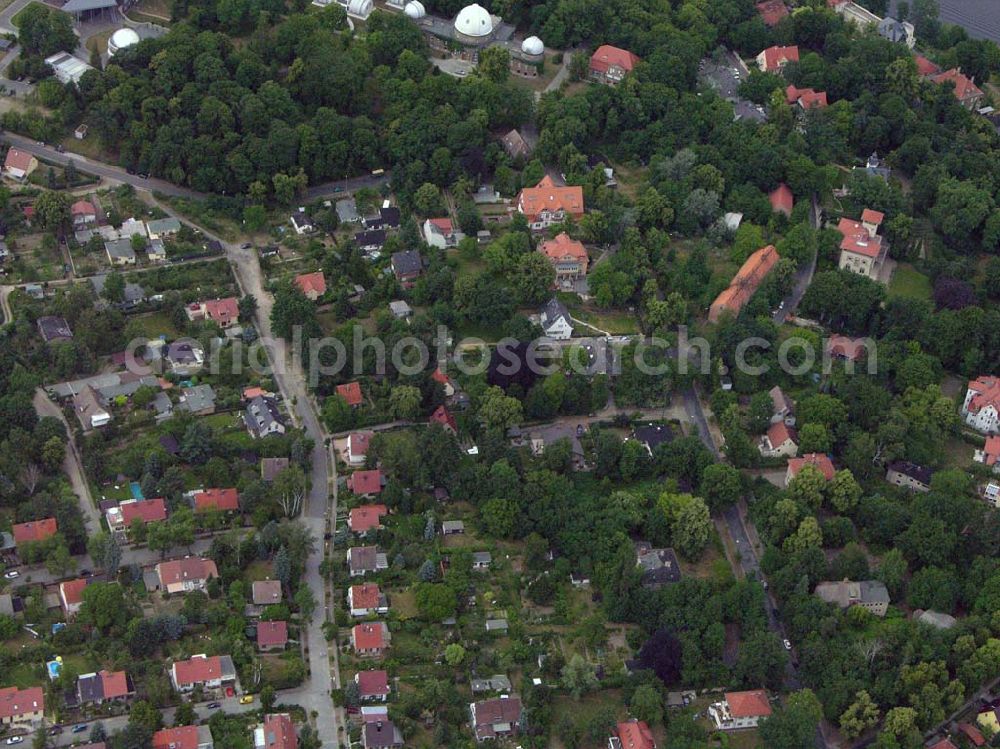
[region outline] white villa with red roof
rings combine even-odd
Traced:
[[[799,62],[799,50],[797,46],[774,46],[766,48],[759,53],[756,59],[758,68],[763,72],[776,72],[782,69],[788,62]]]
[[[239,311],[237,298],[233,297],[209,300],[189,304],[185,309],[189,320],[194,321],[209,320],[224,328],[230,327],[238,322]]]
[[[782,420],[772,424],[762,438],[758,446],[759,451],[763,457],[795,457],[798,450],[798,442],[795,430],[787,425]]]
[[[200,654],[183,661],[178,661],[172,664],[170,674],[172,683],[175,689],[182,692],[189,691],[198,686],[209,688],[217,688],[226,683],[233,683],[236,679],[236,671],[232,659],[229,655],[217,656],[208,656]]]
[[[843,237],[840,247],[839,269],[848,270],[878,281],[888,248],[877,233],[884,218],[883,213],[869,209],[864,209],[860,222],[847,218],[841,218],[837,228]]]
[[[992,376],[981,376],[969,382],[967,392],[961,410],[967,425],[984,434],[995,434],[1000,431],[1000,378]]]
[[[456,247],[464,236],[462,232],[456,230],[451,218],[428,218],[424,223],[422,229],[424,240],[428,245],[441,249]]]
[[[354,679],[358,687],[359,697],[362,701],[374,701],[385,702],[390,693],[390,689],[388,681],[388,673],[384,670],[369,670],[356,673]]]
[[[766,693],[762,689],[742,692],[725,692],[723,701],[709,706],[708,713],[718,730],[737,730],[757,727],[761,719],[771,716],[772,710]]]
[[[605,85],[617,85],[640,62],[640,58],[631,52],[611,45],[601,45],[593,54],[590,60],[589,71],[591,79]]]

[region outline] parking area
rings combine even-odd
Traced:
[[[708,58],[701,60],[699,64],[699,80],[715,89],[719,96],[733,104],[737,119],[748,119],[758,122],[764,122],[767,118],[764,108],[740,97],[738,93],[740,84],[747,74],[745,67],[730,53],[720,60]]]

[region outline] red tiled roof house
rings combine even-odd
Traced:
[[[381,529],[382,527],[381,518],[388,513],[386,506],[382,504],[374,504],[372,505],[363,505],[351,509],[348,518],[348,527],[353,532],[360,535],[364,535],[371,531]]]
[[[568,216],[578,219],[585,214],[583,191],[581,186],[557,186],[550,176],[546,175],[535,187],[522,189],[517,202],[518,211],[525,216],[532,230],[541,231],[554,224],[561,223]]]
[[[591,80],[606,85],[617,85],[640,62],[640,58],[631,52],[611,45],[601,45],[593,54],[590,59],[589,72]]]

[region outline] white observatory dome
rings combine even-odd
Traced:
[[[347,10],[348,14],[365,20],[373,11],[373,0],[349,0]]]
[[[112,56],[118,51],[139,43],[140,39],[139,35],[132,28],[120,28],[114,32],[108,41],[108,56]]]
[[[422,3],[418,0],[411,0],[405,5],[404,12],[406,16],[414,20],[422,18],[427,14]]]
[[[459,33],[471,37],[484,37],[493,33],[493,22],[491,16],[484,8],[477,4],[472,4],[462,9],[457,16],[454,23],[455,30]]]
[[[524,54],[535,56],[542,55],[544,52],[544,45],[541,39],[536,36],[531,36],[524,40],[521,46],[521,50]]]

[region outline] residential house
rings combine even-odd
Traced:
[[[167,345],[162,357],[167,364],[171,372],[180,376],[187,376],[195,373],[200,370],[204,363],[204,351],[199,343],[191,338],[172,342]]]
[[[261,476],[263,481],[269,483],[273,481],[282,471],[289,467],[290,462],[288,458],[279,457],[277,458],[263,458],[261,462]]]
[[[758,449],[762,456],[770,458],[777,457],[795,457],[798,450],[797,434],[793,428],[781,421],[772,424],[760,441]]]
[[[259,621],[256,626],[256,639],[257,649],[262,652],[268,652],[276,650],[284,650],[288,642],[288,630],[287,621]]]
[[[355,381],[336,386],[336,394],[344,399],[347,404],[352,407],[359,407],[362,403],[362,393],[360,383]]]
[[[185,411],[197,416],[203,416],[215,413],[216,407],[216,393],[210,384],[201,384],[181,389],[177,410]]]
[[[790,217],[794,206],[794,197],[790,188],[784,183],[780,183],[769,195],[769,200],[773,211],[784,214],[786,217]]]
[[[354,243],[356,247],[371,257],[377,258],[387,238],[387,232],[382,229],[357,232],[354,235]]]
[[[12,525],[11,531],[16,546],[21,547],[25,544],[44,541],[55,535],[58,529],[56,518],[45,518]]]
[[[1000,509],[1000,483],[993,481],[988,481],[981,489],[981,496],[986,502],[996,508]]]
[[[91,578],[79,578],[77,579],[61,582],[58,587],[60,604],[67,618],[74,617],[82,607],[83,601],[83,592],[90,583]]]
[[[771,46],[761,51],[756,58],[757,65],[760,71],[767,73],[779,72],[788,62],[799,62],[799,51],[797,46]]]
[[[347,479],[346,484],[348,489],[355,494],[362,497],[367,497],[380,493],[383,487],[382,478],[380,469],[372,469],[353,472]]]
[[[427,218],[423,224],[422,231],[424,240],[428,245],[441,249],[456,247],[464,236],[461,232],[456,230],[451,218]]]
[[[181,222],[176,217],[167,217],[167,218],[151,220],[146,222],[146,232],[150,240],[159,240],[179,233],[181,229]]]
[[[491,692],[506,693],[511,692],[513,688],[510,679],[504,674],[494,674],[486,679],[474,678],[470,679],[470,688],[473,694],[478,694]]]
[[[386,230],[399,228],[401,221],[401,213],[398,207],[390,205],[387,199],[379,208],[377,213],[362,219],[362,223],[366,229],[379,229]]]
[[[774,27],[783,19],[789,15],[789,11],[783,0],[765,0],[756,4],[757,13],[768,27]]]
[[[223,298],[192,303],[186,307],[187,317],[192,321],[210,320],[224,329],[236,325],[239,315],[238,300],[234,297]]]
[[[78,677],[76,692],[80,704],[101,704],[105,702],[117,700],[125,700],[135,695],[135,689],[130,677],[125,671],[110,672],[104,669],[99,672],[84,674]]]
[[[888,246],[877,233],[884,218],[884,213],[865,208],[860,222],[847,218],[841,218],[837,228],[841,235],[839,266],[840,270],[848,270],[878,281],[887,254]]]
[[[264,717],[264,721],[254,729],[254,749],[297,749],[298,741],[293,721],[288,713],[268,714]]]
[[[407,320],[413,315],[413,310],[407,302],[403,300],[394,300],[389,303],[390,312],[396,319]]]
[[[546,336],[555,340],[567,340],[572,337],[573,331],[572,319],[568,310],[562,302],[553,296],[541,309],[539,315],[539,323]]]
[[[581,242],[573,240],[566,232],[562,232],[554,238],[542,242],[539,248],[540,252],[547,257],[554,267],[556,285],[564,288],[572,286],[574,282],[585,277],[587,273],[589,262],[589,257],[585,247]]]
[[[112,416],[104,404],[101,398],[92,386],[88,384],[75,394],[72,399],[74,412],[81,424],[84,431],[100,428],[110,423]]]
[[[64,317],[48,315],[39,317],[36,323],[42,338],[46,343],[56,343],[71,340],[73,336],[72,330]]]
[[[918,76],[925,78],[940,72],[940,67],[924,56],[920,54],[915,54],[914,57],[917,67]]]
[[[958,723],[957,727],[959,732],[962,733],[973,747],[981,747],[987,744],[985,737],[979,729],[968,723]]]
[[[282,600],[282,587],[280,581],[276,580],[261,580],[252,582],[252,600],[253,604],[262,606],[279,604]]]
[[[672,548],[655,548],[647,542],[641,541],[635,543],[637,566],[642,571],[641,584],[649,590],[657,590],[668,584],[679,582],[681,578],[681,570],[676,554]]]
[[[295,277],[294,282],[306,297],[312,301],[316,301],[326,293],[327,288],[324,275],[321,271],[310,273],[300,274]]]
[[[974,451],[974,460],[987,466],[993,468],[994,472],[1000,473],[1000,464],[997,463],[1000,458],[1000,436],[993,435],[987,437],[983,449]]]
[[[454,417],[444,405],[439,405],[434,411],[429,418],[428,423],[433,424],[437,423],[445,429],[453,434],[457,434],[457,423]]]
[[[134,523],[144,524],[154,522],[161,522],[167,518],[167,510],[164,498],[153,498],[141,500],[127,500],[120,502],[118,506],[109,508],[104,512],[110,531],[126,536],[131,531]]]
[[[445,396],[449,398],[455,394],[456,389],[450,378],[438,367],[434,371],[431,375],[431,379],[441,385]]]
[[[633,431],[633,437],[644,446],[650,457],[653,457],[653,455],[659,445],[672,441],[673,437],[673,433],[669,426],[658,424],[648,424],[636,427]]]
[[[568,215],[577,220],[585,214],[583,191],[581,186],[557,186],[552,178],[547,175],[535,187],[522,189],[517,200],[517,208],[526,218],[532,230],[541,232],[553,224],[562,223]]]
[[[170,672],[172,684],[177,691],[185,692],[193,690],[197,686],[209,689],[218,688],[226,684],[233,684],[236,680],[236,670],[230,655],[212,656],[201,654],[182,661],[177,661],[172,664]]]
[[[131,238],[121,238],[104,242],[105,249],[110,264],[119,266],[136,264],[136,254],[132,244]]]
[[[183,559],[161,562],[155,566],[155,570],[160,589],[170,594],[189,592],[195,590],[204,590],[211,578],[219,576],[214,560],[196,557],[188,557]]]
[[[788,460],[785,480],[786,486],[797,476],[804,466],[811,465],[817,468],[828,482],[835,476],[835,469],[830,459],[827,455],[818,453],[808,453],[800,457],[795,457]]]
[[[371,531],[379,530],[383,527],[381,519],[389,512],[384,504],[371,504],[369,505],[362,505],[351,509],[348,516],[347,526],[353,533],[364,535]],[[369,471],[365,472],[356,472],[353,476],[363,473],[379,473],[376,471]]]
[[[608,749],[656,749],[656,744],[651,730],[646,722],[635,719],[617,723],[615,735],[610,737],[608,743]]]
[[[388,599],[376,583],[366,583],[350,586],[347,594],[348,608],[353,617],[363,617],[375,614],[386,614],[389,610]]]
[[[388,569],[387,554],[378,551],[377,546],[364,546],[360,547],[352,547],[347,550],[347,559],[350,577],[364,576],[369,573],[376,573]]]
[[[3,170],[4,176],[17,181],[24,181],[38,166],[38,161],[32,154],[13,147],[8,150],[5,160]]]
[[[113,303],[114,308],[126,311],[134,309],[146,300],[146,293],[141,285],[131,282],[125,282],[122,299]],[[103,299],[104,290],[107,280],[107,275],[103,273],[89,278],[96,294],[100,299],[95,303],[95,307],[102,308],[105,303]]]
[[[886,476],[886,481],[895,485],[919,492],[928,492],[934,471],[929,468],[907,461],[894,461],[889,465]]]
[[[33,687],[22,689],[13,686],[0,689],[0,726],[10,726],[16,724],[27,724],[34,725],[40,723],[43,717],[45,708],[44,691],[42,687]]]
[[[239,512],[239,494],[237,488],[211,488],[191,493],[193,506],[196,513],[211,512]]]
[[[348,464],[352,466],[359,466],[364,464],[369,446],[374,433],[367,431],[353,432],[348,436],[346,448],[346,456]]]
[[[348,198],[336,201],[335,206],[339,224],[359,223],[362,219],[358,211],[356,201],[352,196]]]
[[[883,160],[879,158],[877,151],[874,151],[868,158],[864,170],[869,176],[878,177],[887,183],[892,171]]]
[[[847,20],[860,28],[865,28],[871,26],[876,26],[881,19],[866,8],[850,0],[827,0],[828,6]]]
[[[423,264],[421,256],[419,252],[412,250],[397,252],[392,254],[390,263],[393,274],[403,288],[412,288],[416,279],[420,276],[423,270]]]
[[[978,432],[986,434],[995,434],[1000,431],[1000,377],[988,375],[983,375],[969,382],[961,410],[961,414],[965,417],[966,424]]]
[[[890,600],[887,588],[881,581],[869,580],[854,582],[847,580],[833,582],[821,582],[816,585],[815,595],[825,602],[834,604],[843,609],[858,605],[878,617],[884,617],[887,613]]]
[[[472,569],[475,571],[484,571],[490,569],[492,562],[492,557],[490,552],[481,551],[472,553]]]
[[[762,689],[742,692],[725,692],[723,701],[709,705],[708,712],[718,730],[737,730],[757,727],[761,719],[767,718],[773,713],[766,693]]]
[[[771,423],[782,422],[790,426],[794,426],[795,422],[794,410],[795,406],[794,401],[786,395],[780,386],[775,386],[768,392],[772,402],[772,410]]]
[[[268,396],[257,396],[247,406],[244,413],[244,421],[248,431],[252,437],[256,439],[277,434],[284,434],[286,430],[285,420],[281,414],[275,400]]]
[[[371,720],[364,723],[362,734],[362,743],[363,749],[397,749],[404,746],[403,735],[391,720],[387,718],[378,720]]]
[[[166,728],[155,732],[152,737],[152,749],[213,749],[214,743],[210,727],[207,723],[199,726],[194,725]]]
[[[354,680],[358,687],[359,699],[363,701],[372,701],[385,702],[390,693],[390,689],[388,681],[388,673],[384,670],[368,670],[355,673]]]
[[[616,85],[621,82],[628,73],[632,72],[636,65],[640,62],[640,58],[630,51],[609,45],[601,45],[593,54],[590,59],[589,72],[591,80],[606,85]]]
[[[441,527],[441,532],[443,536],[464,534],[465,531],[464,522],[460,520],[447,520],[442,522]]]
[[[383,622],[365,622],[354,626],[351,631],[351,643],[356,656],[363,656],[380,657],[384,654],[389,642],[389,634],[387,625]]]
[[[824,108],[828,106],[828,98],[826,92],[819,92],[811,88],[799,88],[793,85],[789,85],[785,90],[786,98],[786,103],[790,106],[796,105],[802,110],[806,110]]]
[[[292,226],[297,235],[302,235],[313,232],[315,228],[313,224],[312,219],[305,207],[300,206],[297,210],[292,213],[289,219]]]
[[[504,149],[511,158],[515,160],[526,160],[530,157],[532,149],[528,143],[517,129],[513,129],[501,138],[501,143]]]
[[[949,85],[953,88],[954,96],[965,109],[974,110],[982,101],[984,94],[982,90],[975,85],[974,81],[963,74],[960,68],[954,68],[949,70],[929,76],[929,80],[936,84]]]
[[[769,245],[750,255],[734,277],[728,288],[721,293],[711,305],[708,317],[710,322],[717,323],[724,313],[736,316],[750,299],[779,259],[777,251],[773,245]]]
[[[97,219],[97,212],[95,207],[90,200],[82,199],[73,203],[70,208],[71,218],[75,229],[95,223]]]
[[[899,20],[891,16],[887,16],[878,23],[877,31],[880,36],[894,43],[901,43],[906,45],[911,50],[915,45],[915,28],[913,24],[909,22]]]
[[[503,696],[472,703],[470,705],[471,725],[477,742],[500,738],[512,737],[517,736],[521,728],[522,712],[522,704],[520,699],[517,695]]]

